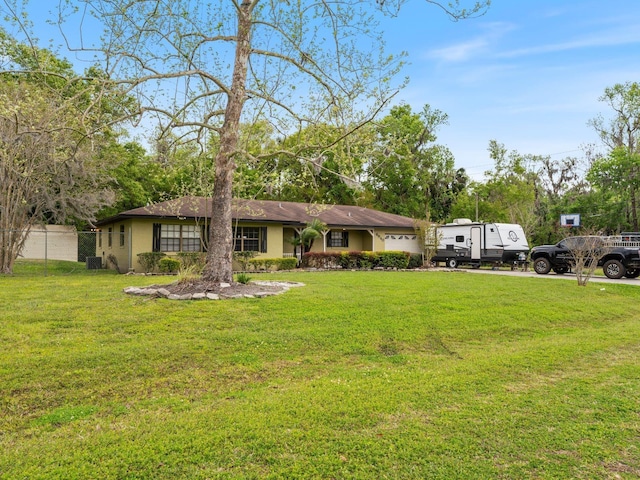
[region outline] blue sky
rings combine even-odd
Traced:
[[[493,167],[487,148],[491,138],[523,154],[549,155],[555,159],[570,156],[583,157],[581,146],[591,143],[600,145],[597,136],[587,122],[601,112],[606,118],[611,113],[606,104],[598,100],[606,87],[630,81],[640,81],[640,0],[493,0],[489,10],[483,17],[456,22],[448,21],[438,9],[418,0],[407,3],[397,18],[385,22],[387,45],[392,51],[407,50],[410,64],[405,72],[410,78],[410,85],[398,96],[417,112],[427,103],[449,115],[449,124],[439,131],[438,142],[449,147],[456,159],[456,167],[464,167],[473,179],[482,180],[483,172]]]
[[[515,150],[523,154],[548,155],[555,159],[571,156],[583,157],[581,146],[599,143],[597,136],[587,122],[598,114],[611,115],[608,107],[598,100],[606,87],[630,81],[640,81],[640,0],[492,0],[492,6],[483,17],[456,22],[450,21],[440,9],[421,0],[411,0],[406,3],[396,18],[388,19],[383,24],[388,51],[407,51],[409,64],[403,74],[410,77],[410,85],[396,97],[396,103],[407,102],[418,113],[426,103],[448,114],[450,123],[438,132],[438,142],[449,147],[456,159],[456,167],[464,167],[474,180],[482,180],[484,172],[494,166],[487,150],[490,140],[495,139],[510,151]],[[56,6],[57,2],[46,9],[37,9],[36,17],[48,16],[47,11]],[[41,31],[44,41],[50,32],[48,28]],[[468,5],[475,0],[461,0]]]

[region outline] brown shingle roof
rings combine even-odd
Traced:
[[[233,219],[239,221],[270,223],[280,223],[298,226],[304,225],[315,218],[319,219],[330,227],[339,227],[378,228],[383,227],[414,228],[414,222],[411,218],[356,206],[310,204],[291,202],[234,199],[233,204]],[[212,202],[209,198],[199,197],[185,197],[178,199],[172,200],[123,212],[115,217],[98,222],[98,224],[106,224],[120,219],[131,218],[203,218],[210,215]]]

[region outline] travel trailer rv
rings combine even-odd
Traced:
[[[469,219],[456,219],[451,223],[436,227],[435,237],[437,242],[436,254],[431,260],[435,262],[444,262],[449,268],[455,268],[461,264],[470,264],[477,267],[482,263],[502,263],[513,264],[525,261],[529,250],[529,246],[522,227],[518,224],[490,223],[473,222]]]

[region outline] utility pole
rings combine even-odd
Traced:
[[[475,221],[478,222],[479,220],[479,194],[476,190],[475,195]]]

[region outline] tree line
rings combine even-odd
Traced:
[[[496,140],[488,143],[488,155],[495,164],[482,181],[471,181],[464,170],[456,167],[452,151],[437,142],[437,131],[447,125],[447,114],[427,105],[417,112],[406,104],[392,104],[403,83],[394,80],[403,67],[403,55],[386,55],[377,16],[397,13],[403,2],[344,0],[335,3],[297,4],[251,0],[218,5],[190,0],[70,0],[59,3],[56,20],[61,31],[71,18],[88,25],[90,16],[105,32],[98,44],[69,47],[75,54],[92,53],[96,63],[79,75],[67,61],[38,46],[15,2],[7,0],[3,12],[28,38],[21,42],[4,32],[0,35],[1,80],[0,143],[0,231],[27,231],[32,224],[62,221],[86,225],[126,209],[186,194],[206,195],[214,198],[209,256],[204,274],[209,281],[231,281],[231,197],[359,205],[440,223],[458,217],[523,224],[533,244],[559,237],[559,213],[581,213],[586,226],[609,231],[638,230],[637,210],[639,97],[636,82],[607,87],[602,98],[614,115],[591,120],[607,149],[605,154],[558,160],[510,151]],[[462,19],[483,14],[490,2],[474,2],[466,9],[458,1],[439,5],[451,18]],[[2,272],[8,272],[22,236],[0,237]],[[128,137],[129,124],[140,125],[151,116],[156,126],[144,144]]]
[[[517,223],[522,225],[532,245],[556,242],[568,233],[560,224],[560,214],[580,214],[583,229],[610,234],[638,230],[637,208],[640,162],[635,135],[625,137],[632,143],[616,143],[613,130],[599,130],[610,143],[602,155],[586,149],[581,157],[555,158],[516,152],[495,140],[488,141],[487,156],[494,166],[485,172],[483,180],[471,180],[464,169],[455,167],[455,158],[448,148],[437,143],[437,130],[447,124],[446,114],[427,105],[417,113],[407,104],[391,107],[390,112],[318,155],[305,155],[304,146],[310,143],[329,143],[340,138],[344,132],[326,125],[314,126],[287,138],[277,136],[264,125],[241,125],[241,136],[248,154],[238,158],[234,181],[234,196],[240,198],[363,206],[436,223],[444,223],[460,218],[492,222]],[[114,167],[109,173],[117,202],[100,210],[99,217],[105,217],[130,208],[184,195],[212,195],[214,179],[212,173],[217,142],[212,141],[206,154],[187,146],[162,144],[147,152],[139,143],[112,144],[104,153]],[[609,96],[614,91],[630,105],[640,106],[637,83],[630,83],[607,88],[602,100],[623,101]],[[640,111],[629,111],[624,116],[640,123]],[[294,147],[301,152],[299,156],[278,153]]]

